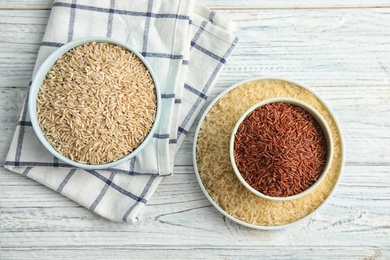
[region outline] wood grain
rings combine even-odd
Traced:
[[[377,8],[373,9],[335,10],[267,10],[259,12],[255,10],[238,11],[234,9],[220,12],[236,22],[238,27],[236,35],[241,39],[238,47],[221,74],[218,84],[229,84],[250,77],[260,75],[274,75],[291,78],[302,81],[310,85],[348,85],[353,84],[382,85],[387,83],[390,75],[390,44],[388,40],[390,29],[384,22],[390,14],[390,9]],[[3,47],[0,51],[1,76],[0,81],[0,87],[9,86],[26,87],[30,81],[33,67],[49,14],[49,11],[42,10],[4,11],[0,12],[0,31],[5,35],[1,43]]]
[[[292,0],[288,1],[278,0],[258,0],[236,1],[216,0],[210,1],[204,0],[200,0],[196,2],[214,9],[283,9],[324,8],[329,8],[333,9],[338,8],[362,8],[385,7],[389,7],[390,5],[388,1],[384,0],[361,0],[357,1],[353,0],[341,0],[337,1],[333,0],[329,1],[314,0],[308,1]],[[2,0],[0,3],[0,8],[13,10],[16,9],[50,9],[54,0],[20,0],[16,1],[10,0]]]
[[[227,219],[214,208],[203,194],[195,177],[192,159],[192,152],[195,123],[176,157],[174,175],[164,179],[144,211],[139,222],[131,224],[116,223],[105,220],[57,193],[25,177],[6,170],[3,165],[20,112],[50,12],[53,0],[2,0],[0,4],[0,79],[0,195],[0,259],[113,259],[154,259],[258,259],[390,259],[390,102],[390,3],[386,0],[301,1],[261,0],[237,1],[227,0],[199,1],[235,21],[240,42],[218,79],[207,103],[232,84],[250,77],[269,75],[290,78],[305,83],[325,100],[340,122],[346,144],[346,162],[340,184],[332,199],[311,218],[290,228],[272,232],[245,228]]]
[[[175,175],[164,180],[145,210],[140,221],[133,224],[114,223],[105,220],[52,191],[24,177],[9,172],[1,168],[0,174],[2,185],[2,246],[6,248],[17,244],[21,247],[38,247],[44,244],[51,247],[64,246],[76,247],[88,239],[96,246],[118,246],[129,241],[134,245],[155,244],[169,246],[174,241],[177,246],[199,246],[198,243],[219,246],[275,246],[279,245],[302,246],[388,246],[388,234],[390,226],[390,209],[384,202],[390,195],[390,183],[386,177],[386,167],[373,166],[369,167],[351,166],[345,168],[345,175],[333,198],[314,216],[303,223],[284,230],[274,232],[254,230],[237,225],[220,214],[205,198],[190,167],[176,167]],[[376,180],[376,185],[364,182],[367,175]],[[131,238],[136,234],[142,235],[142,239]],[[63,240],[64,236],[71,236],[71,239]],[[93,240],[95,236],[103,239]]]
[[[52,259],[61,256],[61,259],[109,259],[114,256],[117,260],[124,259],[129,259],[129,255],[137,259],[150,259],[150,255],[154,255],[159,257],[159,259],[256,259],[297,259],[306,260],[317,259],[329,255],[334,259],[389,259],[389,251],[384,251],[378,247],[287,247],[283,246],[273,247],[261,247],[261,250],[250,247],[211,247],[207,248],[189,247],[167,247],[155,246],[151,247],[147,246],[143,248],[135,247],[129,245],[125,247],[99,248],[93,250],[89,247],[81,246],[73,248],[71,247],[64,247],[45,249],[47,248],[19,248],[15,251],[3,250],[3,254],[6,259],[20,259],[24,257],[28,254],[32,259]]]

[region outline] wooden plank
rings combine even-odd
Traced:
[[[49,9],[51,8],[54,1],[52,0],[20,0],[16,1],[12,0],[2,0],[0,3],[0,9],[11,10],[26,9],[24,10],[43,9]]]
[[[135,247],[131,245],[120,247],[87,247],[82,245],[78,247],[42,248],[21,248],[13,249],[3,248],[2,253],[5,259],[22,259],[27,258],[46,260],[59,258],[64,260],[69,259],[110,259],[115,256],[116,260],[139,259],[149,259],[153,258],[160,259],[255,259],[299,259],[303,260],[320,259],[340,259],[344,260],[351,259],[386,259],[390,258],[390,251],[388,248],[372,247],[288,247],[284,246],[274,247],[267,247],[260,245],[256,248],[246,247],[208,247],[204,246],[194,247],[167,247],[153,246]]]
[[[26,91],[25,89],[7,88],[0,88],[0,125],[0,155],[1,165],[3,165],[11,143],[14,133],[20,114],[24,100]]]
[[[0,10],[0,33],[2,37],[0,41],[0,87],[27,87],[31,79],[33,69],[36,59],[38,51],[48,19],[50,11],[34,11],[36,10],[18,11]]]
[[[295,8],[346,8],[389,7],[389,2],[385,0],[364,0],[356,1],[352,0],[328,1],[314,0],[308,1],[290,0],[292,1],[274,0],[257,0],[237,1],[215,0],[211,1],[203,0],[198,0],[197,2],[214,9],[224,9],[228,8],[233,9],[241,8],[250,9],[258,8],[256,9]],[[2,0],[0,3],[0,9],[50,9],[54,0],[35,0],[31,1],[25,0],[20,0],[16,1],[10,0]]]
[[[199,0],[199,3],[214,9],[281,9],[328,9],[351,8],[362,8],[385,7],[389,7],[389,2],[384,0],[377,0],[373,1],[365,0],[353,1],[355,0],[326,1],[316,0],[306,1],[294,0],[290,1],[278,0],[259,0],[235,1],[216,0],[212,1],[203,0]]]
[[[227,219],[214,208],[210,204],[201,191],[191,167],[177,167],[173,176],[165,178],[143,213],[139,222],[128,224],[107,221],[48,189],[23,176],[12,173],[0,167],[2,213],[0,217],[3,248],[77,247],[86,243],[92,247],[110,247],[131,245],[135,247],[141,247],[146,245],[169,246],[174,242],[177,247],[195,247],[205,245],[209,247],[222,247],[226,246],[249,247],[286,245],[293,246],[333,247],[346,246],[389,247],[390,202],[390,181],[387,177],[388,167],[374,166],[348,166],[334,197],[316,214],[311,219],[286,229],[273,232],[249,229],[239,225]]]
[[[224,80],[232,82],[241,79],[257,75],[276,75],[303,81],[311,85],[348,85],[362,83],[369,85],[386,83],[390,69],[390,42],[388,37],[390,30],[385,21],[389,21],[389,9],[358,10],[269,10],[260,12],[254,11],[240,12],[236,11],[226,12],[226,16],[237,22],[238,27],[237,36],[242,39],[221,76]]]
[[[220,12],[238,23],[238,28],[236,34],[241,41],[219,77],[218,85],[226,85],[250,77],[262,75],[275,75],[302,81],[310,85],[338,85],[365,84],[369,86],[387,83],[390,71],[390,29],[387,25],[390,20],[390,9],[377,8],[377,9],[329,10],[266,10],[259,12],[255,10],[224,10]],[[16,86],[25,88],[30,80],[36,56],[44,31],[49,11],[27,11],[0,11],[0,31],[4,36],[0,42],[0,87]]]

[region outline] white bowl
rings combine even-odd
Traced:
[[[51,54],[42,64],[35,75],[29,90],[28,106],[28,110],[33,128],[39,140],[47,150],[60,160],[68,164],[79,168],[88,169],[104,169],[113,167],[126,161],[135,156],[143,149],[147,146],[151,139],[160,119],[161,109],[161,98],[160,91],[157,79],[153,70],[144,57],[137,51],[127,44],[114,39],[101,37],[89,37],[72,41],[64,45]],[[37,118],[37,107],[36,102],[39,91],[46,76],[59,57],[60,57],[73,48],[89,42],[104,42],[113,44],[124,48],[135,54],[144,64],[149,71],[153,79],[155,86],[157,101],[157,109],[154,122],[150,131],[144,140],[136,149],[126,156],[113,162],[101,164],[85,164],[74,161],[60,154],[47,140],[39,125]]]
[[[236,123],[233,129],[230,140],[229,149],[230,160],[234,171],[237,177],[244,186],[250,191],[254,194],[260,197],[271,200],[279,201],[283,201],[295,199],[299,198],[308,194],[314,190],[324,179],[328,171],[331,166],[333,155],[333,143],[331,131],[323,116],[312,107],[306,103],[297,99],[284,97],[278,97],[276,98],[272,98],[261,101],[255,104],[243,113]],[[263,193],[257,190],[250,185],[246,181],[242,176],[236,164],[234,156],[234,146],[235,136],[238,129],[241,124],[251,112],[258,108],[267,104],[276,103],[278,102],[285,103],[294,105],[302,108],[311,114],[315,119],[318,123],[321,128],[324,135],[326,141],[327,149],[326,161],[323,169],[320,175],[316,181],[309,187],[303,191],[297,194],[289,196],[283,197],[270,196]]]

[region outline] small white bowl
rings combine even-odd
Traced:
[[[243,113],[236,123],[231,135],[229,147],[229,153],[232,167],[237,177],[242,184],[250,191],[254,194],[260,197],[270,200],[279,201],[283,201],[295,199],[299,198],[313,191],[324,179],[328,171],[331,166],[333,155],[333,149],[334,151],[332,136],[331,131],[328,125],[325,120],[318,111],[306,103],[297,99],[290,98],[284,97],[279,97],[275,98],[272,98],[261,101],[255,104]],[[324,168],[317,181],[305,190],[297,194],[285,197],[275,197],[266,195],[252,187],[252,186],[245,181],[237,167],[234,156],[234,147],[235,135],[240,125],[250,113],[259,107],[268,104],[273,103],[277,103],[279,102],[286,103],[294,105],[302,108],[311,114],[315,119],[318,123],[322,130],[326,141],[327,149],[326,164],[325,162]]]
[[[144,57],[137,51],[127,44],[111,38],[99,37],[89,37],[72,41],[62,46],[51,54],[42,64],[35,75],[29,90],[28,106],[28,110],[33,128],[39,140],[47,150],[60,160],[68,164],[79,168],[88,169],[106,169],[122,163],[136,156],[141,150],[145,148],[152,138],[161,116],[161,98],[160,91],[157,79],[151,67]],[[64,156],[55,149],[47,140],[39,125],[37,118],[37,108],[36,101],[41,86],[47,74],[58,59],[59,58],[73,48],[89,42],[105,42],[122,47],[135,54],[144,64],[149,71],[153,79],[155,86],[157,101],[157,109],[154,122],[150,131],[142,143],[128,155],[120,159],[113,162],[101,164],[85,164],[74,161]]]

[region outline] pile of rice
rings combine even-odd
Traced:
[[[326,140],[320,125],[310,113],[301,107],[291,104],[280,102],[275,102],[255,108],[240,124],[234,138],[234,158],[239,172],[246,182],[253,188],[268,196],[275,197],[285,197],[298,194],[306,190],[316,182],[323,171],[326,162],[327,150]]]
[[[233,217],[247,223],[262,226],[277,226],[292,223],[310,214],[324,202],[334,188],[342,166],[342,150],[340,136],[336,123],[327,109],[315,95],[303,88],[283,81],[275,80],[259,80],[246,83],[235,88],[225,94],[214,104],[201,124],[196,143],[196,161],[200,178],[204,187],[210,196],[220,208]],[[331,167],[324,181],[311,193],[301,198],[288,201],[273,201],[260,198],[253,194],[244,187],[236,177],[231,165],[229,155],[229,146],[230,136],[236,122],[247,109],[259,101],[275,97],[292,97],[303,101],[309,104],[322,114],[331,129],[334,145],[334,153]]]
[[[59,153],[77,162],[87,164],[102,164],[112,162],[122,158],[130,153],[140,145],[149,133],[155,119],[157,107],[157,101],[155,85],[150,73],[141,60],[133,53],[121,47],[110,43],[92,42],[77,46],[60,57],[48,73],[39,92],[37,100],[37,115],[39,124],[46,138]]]

